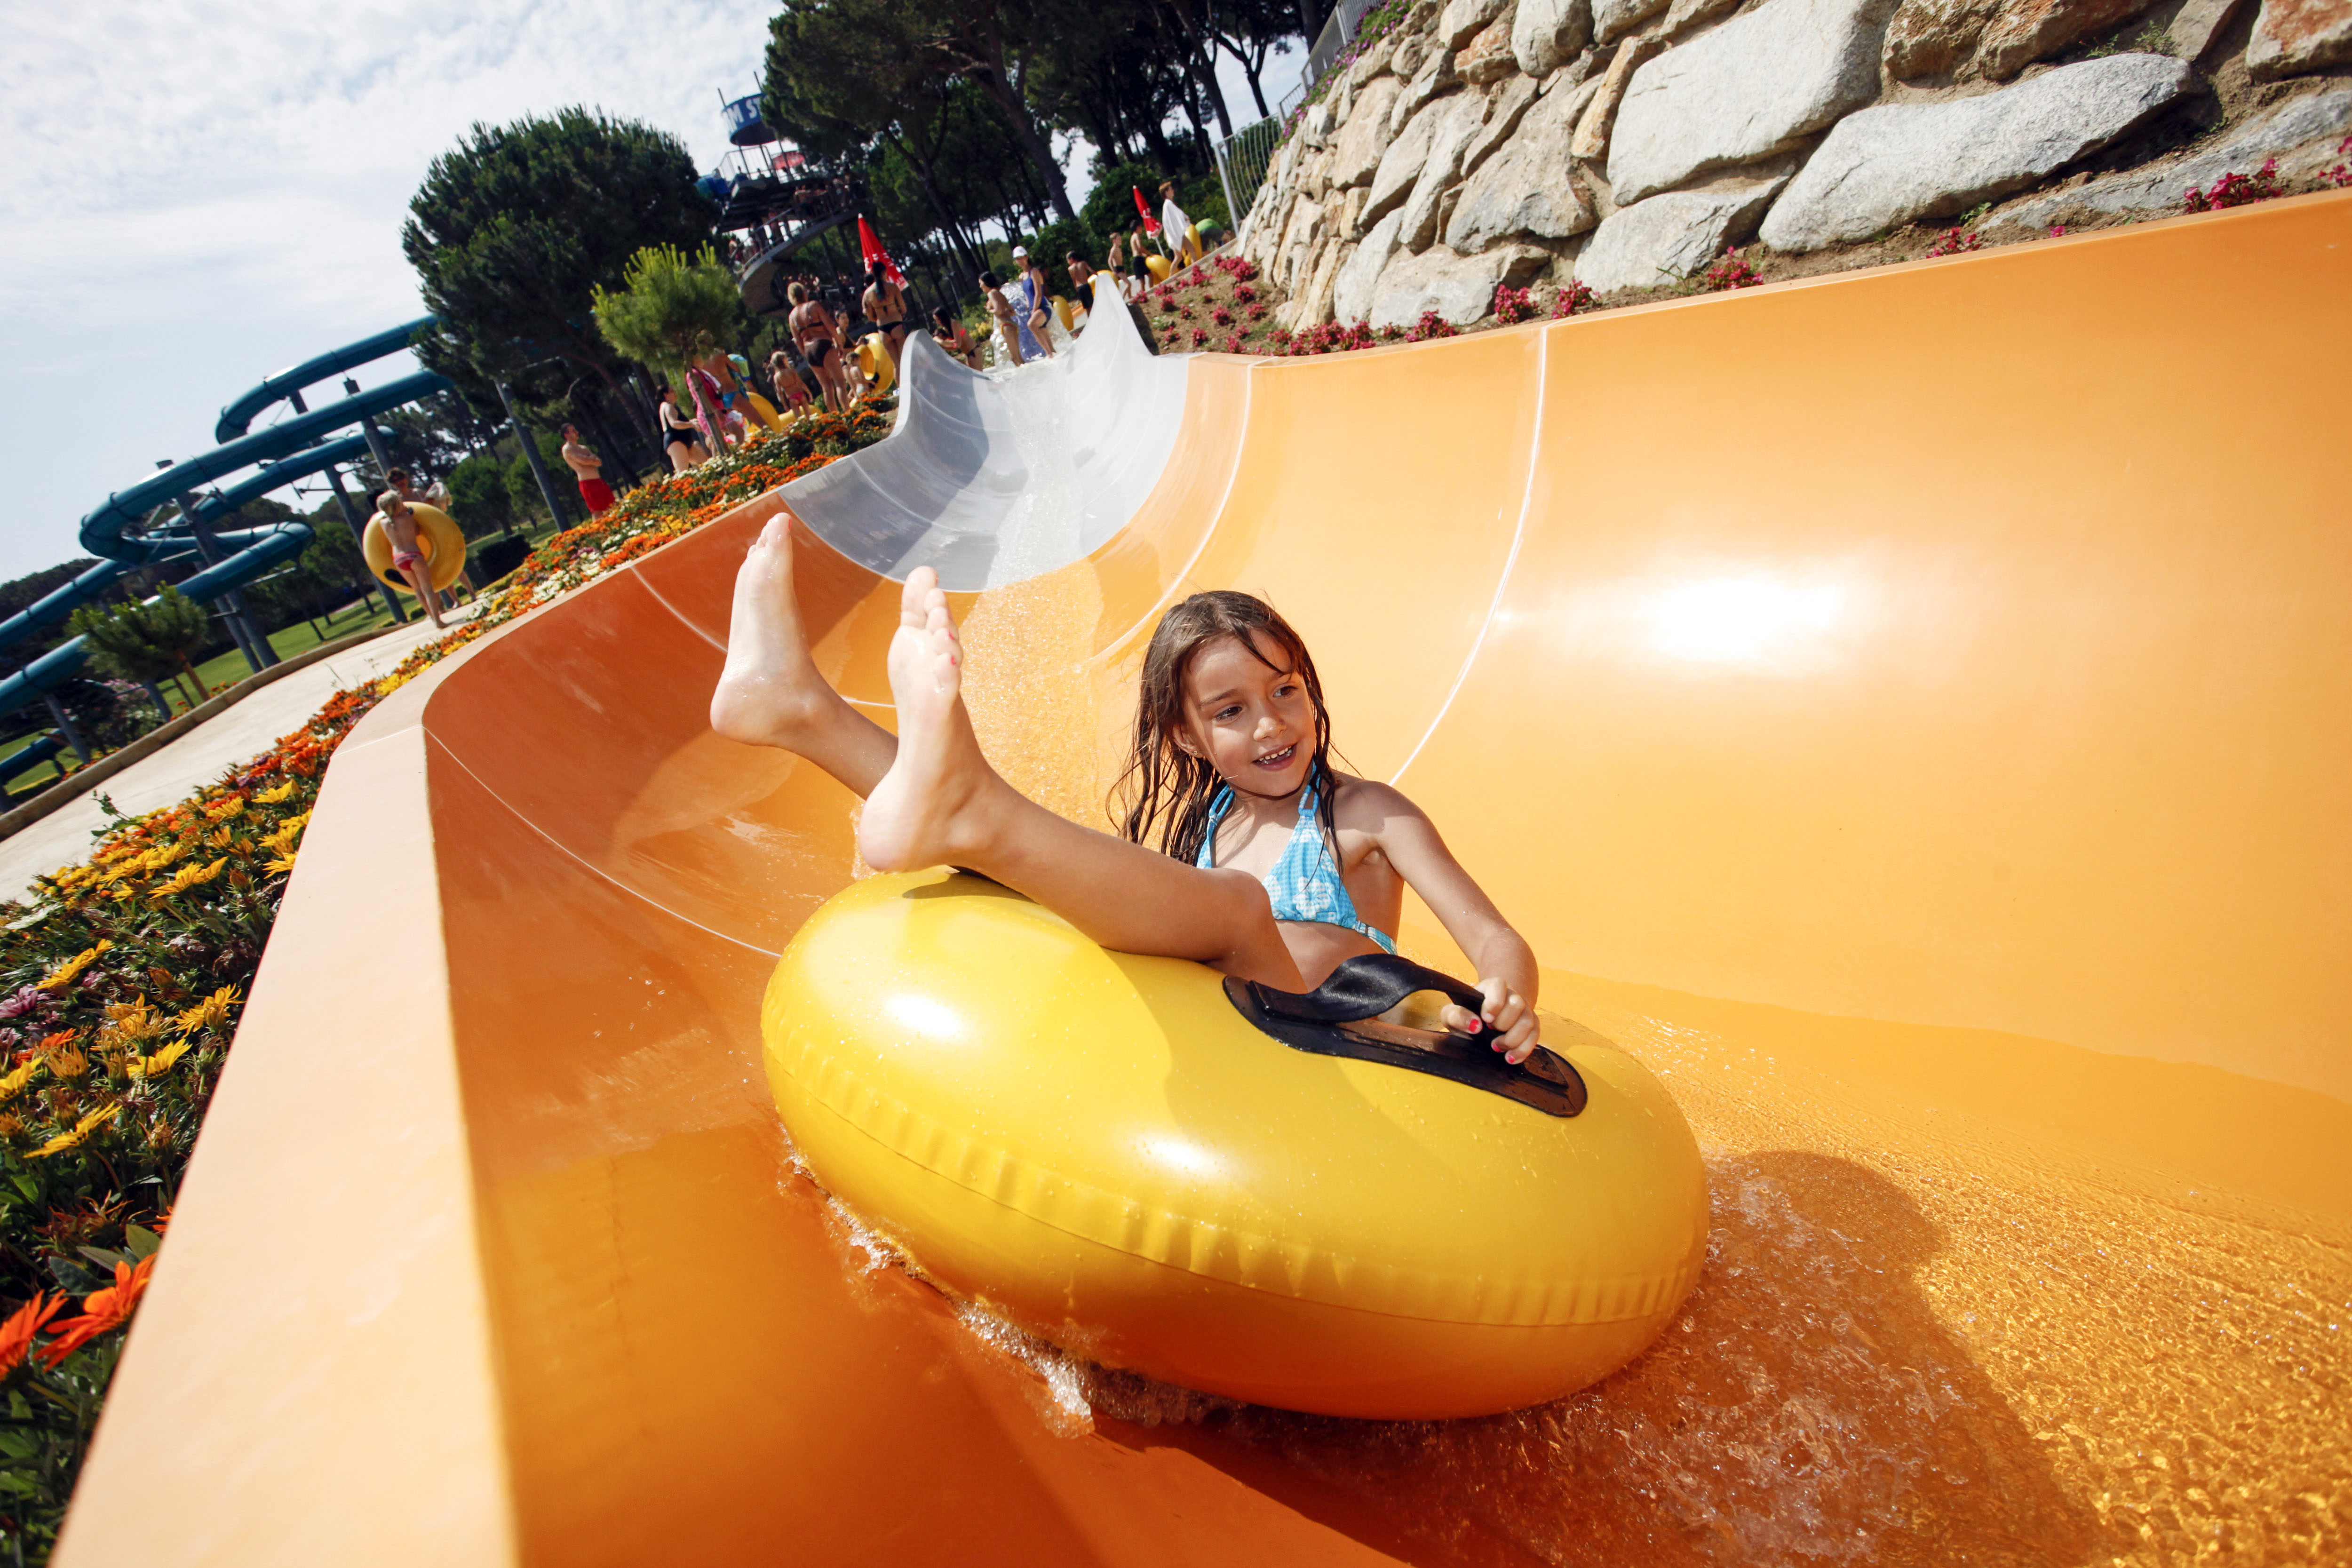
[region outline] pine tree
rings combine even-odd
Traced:
[[[190,658],[210,634],[206,610],[167,584],[155,598],[144,604],[126,603],[110,606],[86,605],[73,611],[69,630],[85,640],[90,663],[102,672],[142,683],[157,683],[168,679],[177,681],[192,707],[202,699],[203,689]]]

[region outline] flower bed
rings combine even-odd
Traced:
[[[131,1320],[165,1234],[184,1169],[223,1064],[326,766],[338,744],[377,702],[425,668],[530,608],[641,557],[750,499],[887,435],[886,411],[871,407],[766,435],[692,471],[638,487],[591,522],[550,538],[498,586],[472,620],[412,653],[386,676],[340,693],[269,751],[175,805],[131,819],[116,814],[88,860],[39,879],[27,899],[0,906],[0,1292],[15,1309],[0,1324],[0,1536],[23,1562],[47,1558]]]

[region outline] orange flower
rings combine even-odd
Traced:
[[[88,1295],[84,1301],[84,1314],[57,1324],[57,1337],[39,1352],[44,1363],[52,1370],[89,1342],[127,1322],[146,1288],[157,1254],[151,1254],[134,1267],[120,1261],[116,1265],[116,1284]]]
[[[24,1361],[35,1336],[66,1304],[67,1298],[61,1293],[53,1298],[38,1292],[0,1326],[0,1376],[9,1373]]]

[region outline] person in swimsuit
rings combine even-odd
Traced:
[[[451,497],[440,480],[420,489],[409,469],[396,467],[388,471],[387,479],[408,506],[425,505],[448,513]],[[457,589],[461,587],[467,597],[471,597],[478,592],[467,566],[462,565],[453,587],[441,591],[442,608],[454,608],[457,602]]]
[[[602,459],[582,443],[576,425],[567,424],[562,426],[562,443],[561,456],[574,474],[583,501],[591,516],[602,513],[614,504],[615,497],[608,483],[601,476]]]
[[[1320,683],[1302,639],[1271,607],[1244,593],[1196,593],[1165,613],[1146,648],[1119,834],[1087,828],[1020,795],[985,759],[959,694],[965,655],[934,571],[920,565],[908,577],[887,662],[898,733],[886,731],[834,690],[812,658],[793,583],[793,514],[776,514],[751,545],[738,576],[725,662],[709,709],[714,731],[737,742],[783,748],[808,759],[865,799],[855,830],[863,861],[878,871],[952,865],[981,873],[1033,899],[1108,950],[1185,959],[1288,993],[1318,986],[1345,960],[1390,949],[1408,886],[1421,897],[1480,975],[1478,1010],[1448,1004],[1443,1024],[1523,1063],[1539,1043],[1536,962],[1530,948],[1449,850],[1430,819],[1395,787],[1336,772]]]
[[[892,360],[894,374],[903,374],[903,347],[907,334],[907,306],[902,290],[889,281],[884,265],[877,263],[868,268],[867,284],[862,298],[863,310],[881,335]]]
[[[986,306],[1012,365],[1017,368],[1026,362],[1021,344],[1026,334],[1020,329],[1016,308],[1005,293],[1000,281],[992,271],[984,271],[978,276]]]
[[[664,449],[675,473],[683,473],[708,459],[709,452],[701,444],[698,429],[678,406],[677,387],[664,385],[658,407],[663,429]]]
[[[1020,342],[1025,358],[1051,358],[1055,355],[1050,329],[1050,304],[1045,275],[1024,247],[1016,246],[1012,252],[1017,274],[1009,294],[1017,313]]]
[[[851,403],[843,366],[844,354],[835,319],[822,303],[811,299],[806,283],[794,281],[786,291],[793,307],[787,318],[787,329],[817,381],[827,409],[846,414]]]
[[[933,310],[931,334],[936,342],[952,356],[974,370],[982,369],[978,346],[971,335],[960,320],[950,316],[944,306]]]
[[[423,552],[418,546],[418,522],[400,485],[407,476],[395,468],[392,484],[375,499],[386,537],[391,546],[393,568],[406,580],[436,629],[444,626],[438,595],[434,589]]]
[[[807,384],[794,367],[789,353],[781,348],[771,353],[767,367],[772,384],[788,416],[796,416],[809,405],[812,400]]]

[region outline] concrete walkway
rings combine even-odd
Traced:
[[[109,821],[94,799],[102,793],[125,815],[133,816],[174,803],[271,747],[278,738],[299,727],[335,693],[388,671],[415,648],[442,633],[420,620],[319,662],[263,688],[196,729],[0,842],[0,899],[20,896],[34,878],[85,859],[96,832]]]

